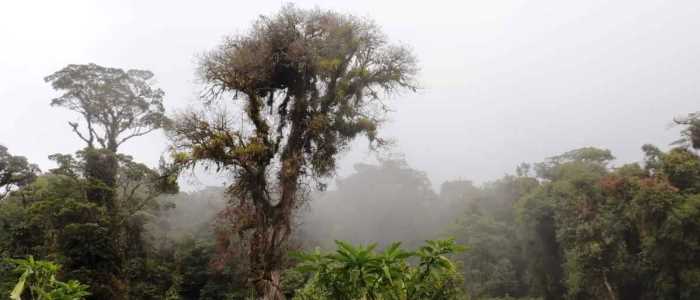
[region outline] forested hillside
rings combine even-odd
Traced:
[[[71,133],[76,146],[70,154],[44,149],[53,166],[44,170],[9,144],[0,144],[0,298],[16,300],[227,299],[547,299],[700,299],[700,113],[685,112],[685,117],[665,116],[682,134],[670,145],[639,145],[639,161],[620,161],[605,147],[581,147],[536,161],[522,163],[501,178],[482,183],[459,178],[434,183],[429,172],[415,168],[380,131],[398,98],[421,91],[419,62],[410,46],[391,40],[374,20],[350,14],[285,5],[278,13],[259,17],[246,32],[227,36],[218,45],[198,57],[197,74],[202,90],[197,105],[174,113],[168,113],[166,92],[158,86],[157,75],[148,70],[107,67],[92,63],[66,65],[43,78],[56,95],[44,103],[71,115],[64,130]],[[126,149],[135,140],[148,138],[159,132],[167,135],[168,145],[157,166],[140,162]],[[375,163],[356,163],[352,172],[338,175],[340,160],[359,140],[366,141]],[[217,178],[226,184],[185,191],[183,177],[201,174]],[[500,147],[518,148],[505,140]],[[455,141],[468,136],[444,136]]]

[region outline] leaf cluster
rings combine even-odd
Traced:
[[[301,261],[296,269],[300,272],[313,275],[305,287],[297,292],[295,299],[454,299],[459,295],[458,276],[454,265],[446,255],[465,250],[451,239],[443,240],[428,241],[416,251],[412,252],[402,250],[399,243],[394,243],[379,253],[375,252],[376,244],[364,246],[355,246],[342,241],[336,241],[337,249],[334,253],[323,253],[319,251],[295,254]],[[412,264],[409,260],[417,260]]]
[[[35,260],[31,255],[25,259],[9,259],[10,263],[16,265],[15,272],[21,274],[14,288],[10,294],[10,299],[15,300],[22,300],[22,295],[28,295],[30,300],[78,300],[83,299],[90,294],[88,291],[88,286],[74,280],[63,282],[56,279],[60,266],[50,261]]]

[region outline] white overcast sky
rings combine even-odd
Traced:
[[[673,117],[700,109],[700,1],[634,0],[598,1],[531,0],[397,1],[295,1],[297,7],[330,9],[374,18],[392,40],[411,45],[420,61],[422,92],[392,100],[394,110],[383,134],[396,140],[398,148],[413,167],[426,171],[436,185],[447,179],[471,179],[482,182],[511,172],[518,163],[537,161],[578,147],[593,146],[611,149],[621,162],[641,160],[641,144],[652,143],[665,147],[678,137],[678,128],[668,128]],[[195,55],[216,46],[224,35],[245,31],[258,15],[274,13],[284,3],[279,1],[63,1],[1,0],[0,11],[0,140],[12,153],[24,155],[44,169],[53,167],[46,155],[54,153],[70,153],[83,146],[65,122],[78,119],[76,115],[48,104],[54,93],[42,78],[68,64],[93,62],[108,67],[151,69],[165,93],[168,112],[196,104],[198,88],[194,79]],[[168,145],[166,140],[160,132],[129,143],[122,150],[153,166]],[[361,142],[355,150],[344,157],[340,174],[347,174],[354,162],[371,159]]]

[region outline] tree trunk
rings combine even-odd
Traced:
[[[256,278],[257,282],[256,287],[257,295],[262,295],[261,299],[270,300],[278,300],[285,299],[280,283],[280,272],[283,260],[283,252],[291,232],[291,217],[298,200],[297,195],[303,157],[302,153],[303,143],[303,124],[306,114],[303,105],[295,108],[293,112],[294,117],[292,122],[290,135],[287,140],[287,144],[281,156],[282,165],[278,174],[281,189],[279,202],[273,206],[269,207],[269,211],[263,208],[257,208],[260,212],[257,217],[263,226],[259,226],[255,233],[259,243],[258,248],[263,252],[250,254],[254,257],[260,266],[251,266],[262,271]]]
[[[81,266],[105,274],[103,278],[94,278],[94,282],[103,287],[109,287],[109,290],[103,289],[98,293],[93,292],[89,299],[111,300],[126,299],[126,292],[122,274],[123,256],[119,250],[119,233],[115,225],[117,209],[115,201],[116,180],[118,169],[118,161],[115,153],[111,150],[87,148],[85,156],[85,175],[89,183],[86,194],[88,201],[105,209],[106,215],[100,219],[99,214],[94,215],[95,220],[83,220],[87,222],[94,222],[107,229],[108,234],[95,238],[100,240],[100,244],[107,245],[108,248],[104,254],[105,261],[96,261],[91,265]]]
[[[280,279],[280,270],[270,272],[270,281],[268,282],[263,294],[262,299],[267,300],[283,300],[285,299],[284,295],[282,291]]]
[[[616,300],[616,297],[611,285],[608,280],[607,273],[605,273],[607,272],[603,273],[604,284],[606,287],[609,297],[610,300]]]
[[[253,283],[258,299],[273,300],[279,300],[284,299],[280,282],[280,271],[282,259],[282,244],[287,240],[278,239],[279,235],[279,228],[264,227],[257,229],[252,240],[250,249],[251,269],[253,277]]]

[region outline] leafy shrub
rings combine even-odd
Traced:
[[[26,259],[12,259],[8,261],[16,266],[15,271],[20,274],[19,278],[14,288],[10,294],[10,299],[15,300],[21,300],[23,295],[28,294],[31,300],[79,300],[90,294],[87,290],[88,286],[74,280],[63,282],[56,280],[56,275],[61,266],[49,261],[36,260],[31,256]]]
[[[325,254],[317,250],[311,253],[296,253],[301,262],[296,269],[300,272],[311,275],[307,284],[296,292],[294,299],[412,299],[458,299],[462,296],[461,279],[452,262],[447,255],[464,250],[452,239],[429,241],[415,252],[409,252],[400,248],[400,243],[395,243],[378,253],[374,251],[376,244],[365,246],[354,246],[346,242],[336,241],[338,249],[333,253]]]

